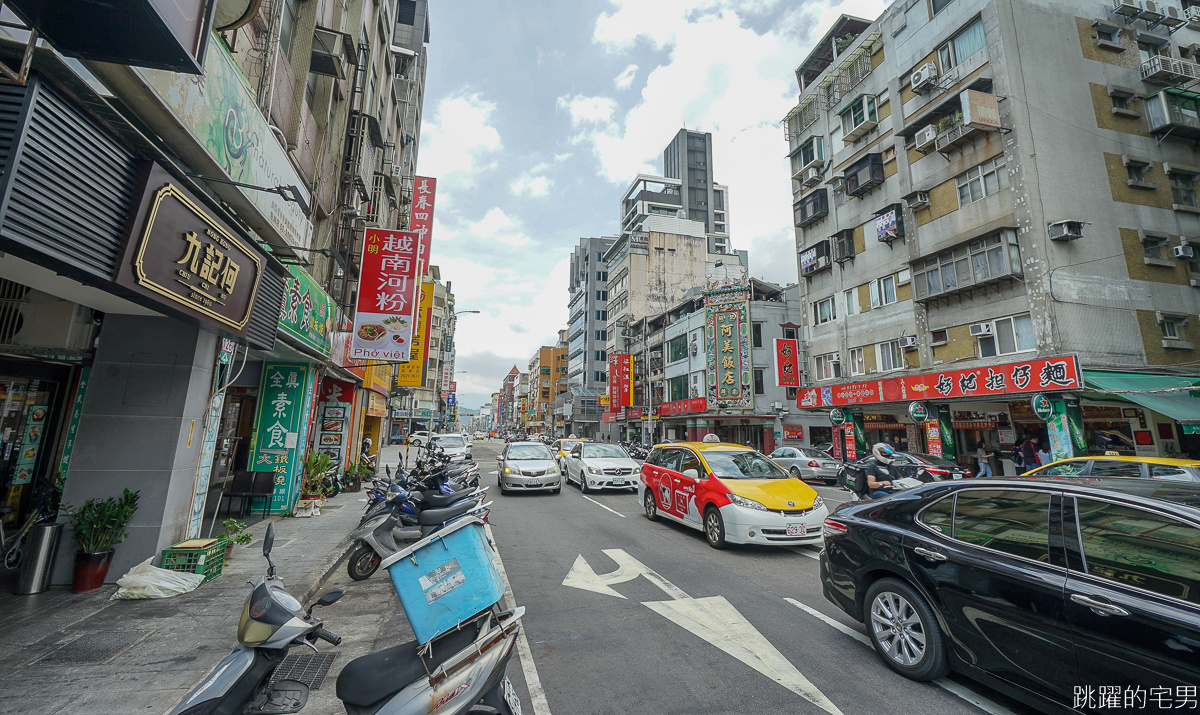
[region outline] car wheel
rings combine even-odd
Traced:
[[[723,520],[719,511],[716,507],[710,506],[705,512],[705,534],[710,546],[717,549],[722,549],[726,548],[726,543]]]
[[[932,611],[923,598],[906,582],[893,578],[883,578],[871,585],[866,594],[868,632],[877,651],[889,667],[905,677],[919,681],[934,680],[945,675],[949,668],[942,634]]]
[[[647,518],[651,521],[658,521],[660,517],[658,515],[655,495],[652,490],[646,489],[644,493],[644,508]]]
[[[502,476],[498,476],[498,484],[499,490],[501,495],[506,495],[508,491],[506,488],[502,478]]]
[[[797,467],[791,467],[790,472],[791,476],[799,480],[802,480],[802,476],[801,473]]]
[[[586,494],[590,491],[587,485],[586,480],[586,476],[581,469],[579,476],[579,480],[580,488],[582,494]]]

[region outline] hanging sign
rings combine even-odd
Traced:
[[[705,291],[705,329],[707,372],[707,398],[711,409],[752,409],[754,404],[749,343],[749,292],[745,285],[734,285]]]
[[[1054,406],[1050,400],[1044,394],[1038,393],[1033,395],[1030,402],[1032,411],[1037,418],[1044,421],[1050,420],[1055,414]]]
[[[409,362],[412,348],[414,315],[416,309],[419,283],[418,260],[419,239],[416,233],[381,229],[367,229],[364,235],[360,277],[350,353],[351,358],[391,362]]]
[[[416,329],[412,337],[412,344],[409,362],[403,362],[396,366],[395,385],[409,387],[424,387],[425,363],[426,353],[431,326],[431,316],[433,304],[434,283],[426,281],[422,283],[420,290],[419,319],[416,324]]]
[[[436,179],[417,176],[414,180],[413,200],[410,215],[409,226],[411,231],[419,237],[418,257],[420,262],[420,275],[423,276],[428,267],[431,245],[434,205],[436,190]]]
[[[847,419],[847,413],[839,409],[834,409],[830,411],[829,416],[830,422],[834,425],[842,425],[846,423]]]
[[[798,388],[800,384],[799,356],[798,343],[797,339],[776,338],[774,340],[777,386],[784,387]]]
[[[326,357],[331,355],[330,333],[334,323],[334,304],[330,297],[302,267],[294,265],[288,265],[290,275],[286,281],[282,308],[279,320],[279,329]]]
[[[300,465],[307,435],[307,421],[312,389],[309,378],[310,364],[268,363],[263,364],[255,437],[250,463],[251,471],[273,471],[275,475],[275,488],[269,504],[269,510],[274,513],[288,513],[299,488]],[[255,509],[261,508],[261,499],[255,498]]]
[[[608,357],[608,373],[609,401],[610,409],[616,413],[620,408],[632,405],[633,401],[633,393],[632,356],[625,354],[615,354]]]
[[[926,402],[915,401],[908,404],[908,413],[913,422],[920,423],[926,422],[929,418],[929,408]]]

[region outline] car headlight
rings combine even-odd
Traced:
[[[592,466],[587,466],[587,470],[589,474],[597,475],[601,474],[601,470],[597,468]]]
[[[504,470],[506,474],[520,474],[519,470],[513,468],[507,467],[506,466]]]
[[[823,501],[822,497],[818,495],[814,499],[812,503],[812,508],[815,509],[823,505]]]
[[[754,510],[767,511],[767,508],[761,503],[729,492],[728,497],[732,503],[738,506]]]

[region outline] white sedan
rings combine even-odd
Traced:
[[[615,488],[636,488],[639,481],[641,465],[630,457],[623,448],[615,444],[586,442],[575,445],[563,460],[567,482],[578,482],[582,492],[586,493],[592,489]]]

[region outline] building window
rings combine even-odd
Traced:
[[[1127,176],[1130,181],[1145,181],[1145,173],[1147,166],[1139,162],[1130,161],[1126,166],[1127,170]]]
[[[1148,61],[1153,57],[1166,54],[1166,46],[1154,44],[1149,42],[1138,42],[1139,56],[1140,62],[1144,63]]]
[[[667,344],[667,357],[669,364],[687,358],[688,354],[687,335],[680,335],[669,340]]]
[[[762,328],[762,322],[753,322],[751,328],[752,347],[759,348],[763,347]]]
[[[754,394],[761,395],[765,393],[764,376],[764,369],[753,369],[753,378]]]
[[[813,303],[814,319],[814,325],[821,325],[832,321],[836,319],[836,301],[831,297]]]
[[[1006,230],[994,235],[974,240],[933,257],[913,263],[913,282],[918,299],[954,292],[1009,275],[1023,275],[1019,246],[1015,231]]]
[[[607,310],[596,310],[595,313],[595,319],[600,320],[607,320]]]
[[[795,400],[797,397],[797,388],[793,387],[787,387],[785,393],[786,391],[786,400]]]
[[[1171,173],[1171,184],[1174,204],[1195,207],[1199,205],[1197,201],[1197,196],[1194,185],[1194,176],[1190,174],[1180,173]]]
[[[1112,106],[1115,109],[1128,110],[1128,96],[1114,94],[1111,96]]]
[[[1163,248],[1167,246],[1168,240],[1166,236],[1144,234],[1142,240],[1144,257],[1148,258],[1159,259],[1163,259]]]
[[[815,161],[824,160],[823,149],[823,138],[820,136],[812,136],[800,147],[801,166],[807,167]]]
[[[904,360],[903,353],[898,341],[891,341],[876,345],[877,359],[876,363],[879,367],[879,371],[884,372],[901,369],[907,367]]]
[[[594,333],[594,339],[599,340],[607,340],[606,334],[606,330],[595,330]]]
[[[857,288],[853,288],[844,292],[845,308],[845,315],[849,316],[858,314],[860,312],[860,308],[858,300],[858,293]]]
[[[814,357],[816,379],[831,379],[841,377],[840,365],[840,361],[836,353],[822,355]]]
[[[1029,313],[1015,316],[998,319],[992,322],[992,335],[978,337],[981,358],[1034,350],[1035,348],[1031,318]]]
[[[603,260],[602,256],[603,256],[602,252],[597,252],[597,259],[595,260],[599,261]]]
[[[852,376],[865,374],[865,368],[864,351],[862,347],[850,349],[849,353],[850,361],[850,373]]]
[[[930,331],[930,346],[938,346],[948,344],[948,329],[937,329]]]
[[[868,283],[869,288],[871,307],[875,308],[897,302],[896,293],[895,276],[887,276]]]
[[[937,51],[940,68],[944,72],[955,66],[962,63],[985,47],[985,37],[981,19],[977,18]],[[935,8],[938,3],[934,0]]]
[[[298,0],[284,0],[282,11],[281,10],[279,43],[285,55],[290,55],[290,50],[295,23],[298,10]]]
[[[608,294],[607,290],[596,290],[596,300],[607,300]]]
[[[1163,338],[1176,340],[1181,339],[1181,335],[1182,329],[1186,323],[1186,319],[1181,316],[1163,316],[1161,322],[1161,326]]]
[[[934,14],[936,14],[949,5],[952,0],[932,0],[932,9]]]
[[[783,337],[786,339],[796,339],[797,335],[796,329],[791,327],[784,327],[783,330]]]
[[[966,171],[957,177],[958,194],[960,207],[994,194],[1008,187],[1008,179],[1004,156],[1000,155]]]

